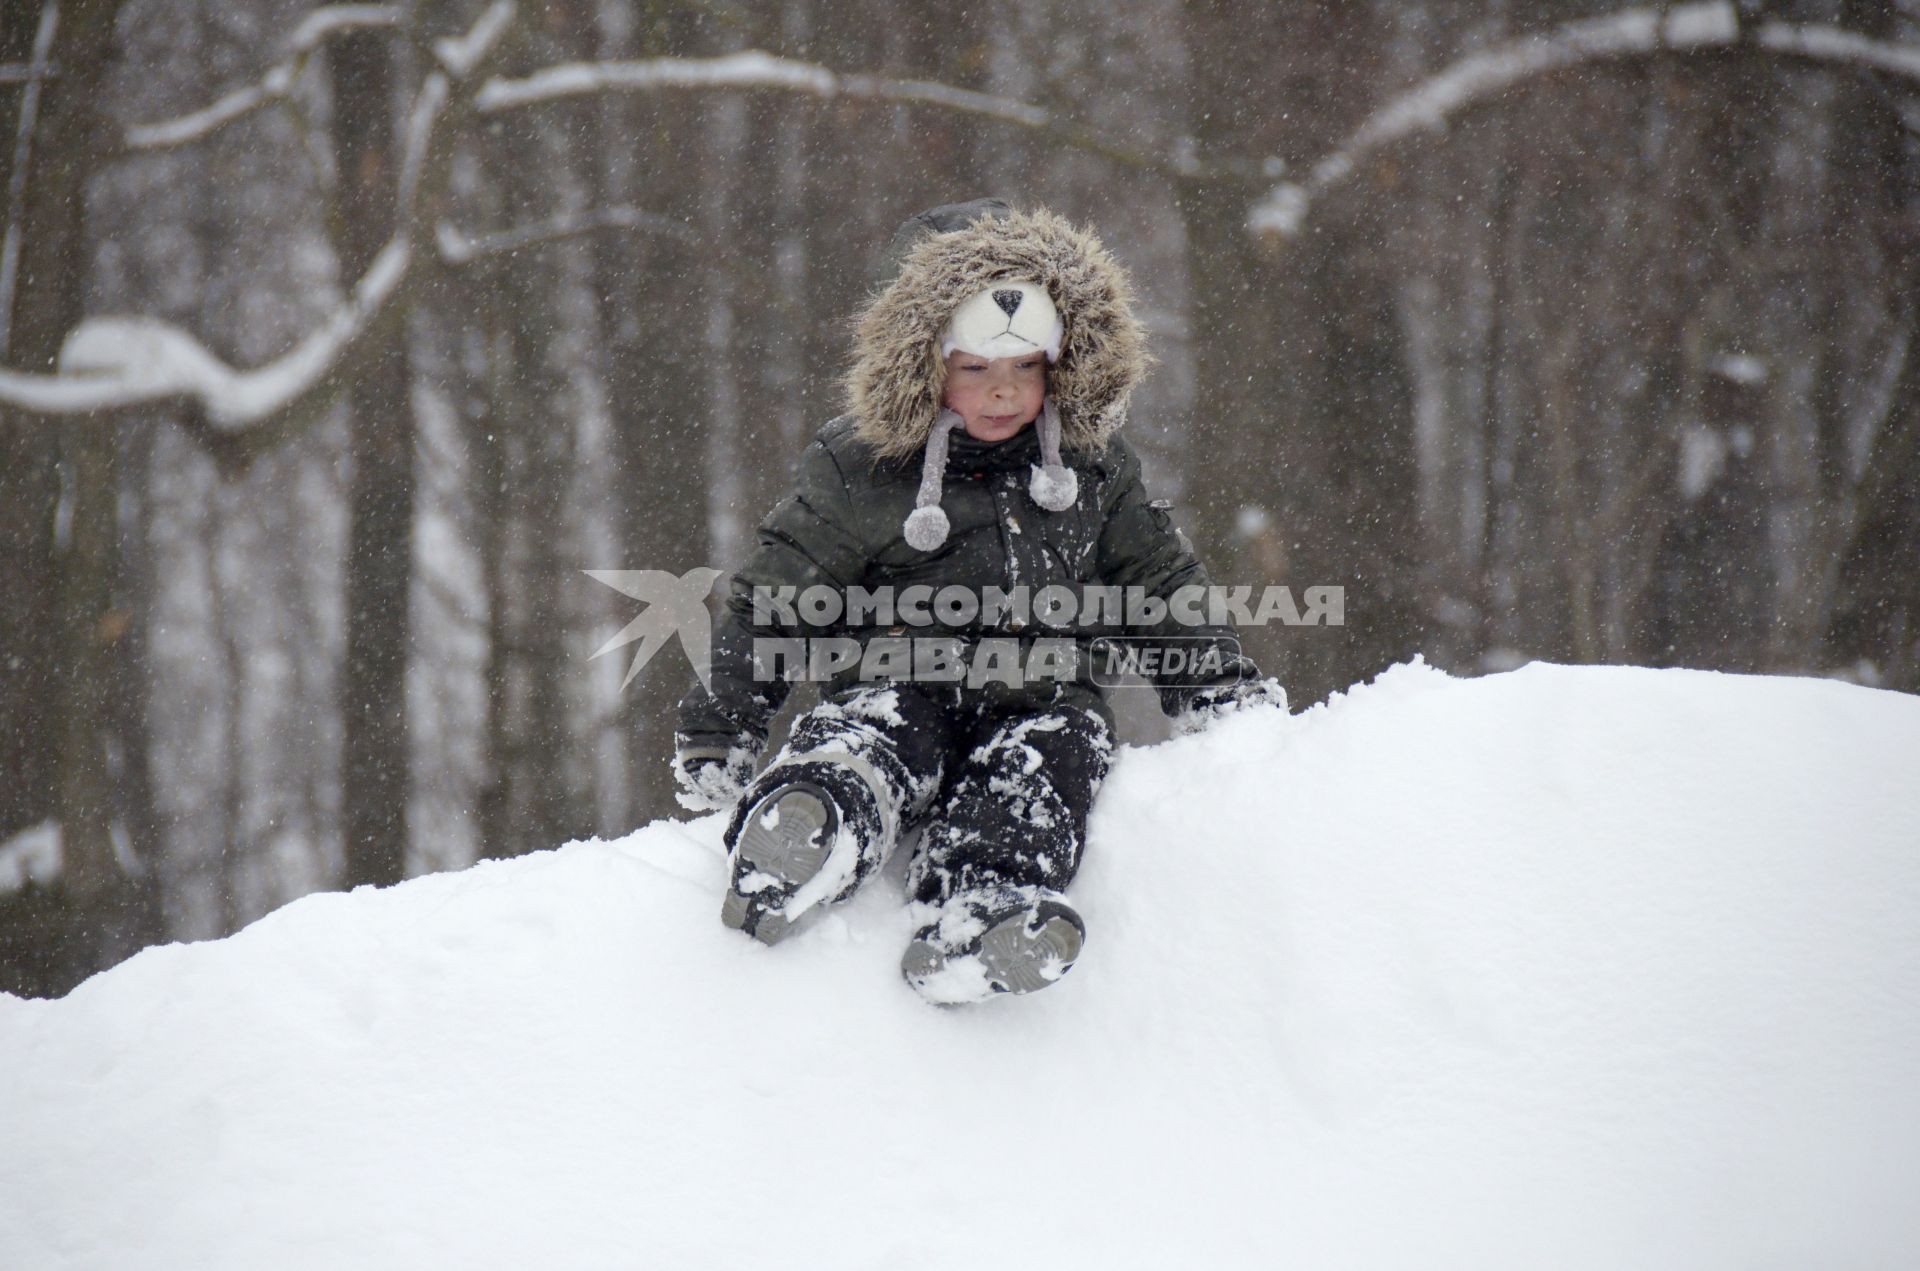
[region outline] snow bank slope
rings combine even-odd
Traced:
[[[1920,923],[1920,700],[1828,682],[1541,665],[1469,682],[1413,664],[1302,716],[1240,716],[1205,736],[1125,753],[1099,808],[1079,897],[1092,930],[1082,967],[1048,994],[947,1013],[921,1005],[896,978],[905,927],[888,880],[799,939],[769,951],[719,927],[715,818],[372,891],[310,897],[219,943],[153,949],[52,1004],[0,999],[0,1266],[21,1268],[1044,1267],[1580,1268],[1889,1267],[1920,1264]]]

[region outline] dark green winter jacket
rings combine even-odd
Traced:
[[[795,603],[792,622],[776,610],[755,621],[753,597],[798,596],[805,588],[892,588],[896,598],[918,583],[934,592],[957,586],[976,598],[1025,586],[1030,600],[1049,586],[1065,585],[1084,601],[1083,584],[1115,587],[1166,600],[1180,588],[1207,587],[1209,578],[1163,501],[1149,500],[1134,451],[1116,435],[1094,456],[1069,451],[1063,456],[1079,477],[1079,499],[1062,513],[1041,510],[1028,495],[1027,474],[1039,456],[1033,427],[1000,444],[980,443],[957,432],[951,441],[942,504],[952,527],[943,546],[925,554],[908,546],[900,528],[913,506],[919,479],[918,459],[878,460],[844,416],[827,425],[802,455],[797,486],[761,523],[756,550],[735,574],[715,632],[710,694],[696,682],[682,703],[680,732],[696,746],[763,745],[768,722],[791,690],[785,680],[767,678],[771,640],[850,638],[865,647],[876,638],[952,639],[964,666],[987,638],[1018,644],[1024,668],[1035,639],[1072,641],[1077,664],[1071,678],[1049,674],[1011,687],[997,677],[954,685],[963,695],[1037,709],[1064,699],[1107,714],[1100,683],[1117,663],[1095,641],[1118,636],[1181,652],[1180,669],[1155,678],[1167,713],[1176,713],[1198,683],[1254,676],[1229,627],[1181,624],[1170,612],[1152,626],[1128,626],[1125,604],[1077,603],[1071,623],[1052,626],[1031,602],[1025,623],[1011,602],[989,627],[978,613],[970,623],[945,622],[931,604],[924,624],[911,623],[897,610],[892,625],[839,621],[810,626]],[[829,694],[862,682],[861,665],[839,671],[822,689]],[[753,657],[757,640],[763,656],[758,678]]]

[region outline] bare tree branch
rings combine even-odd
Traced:
[[[0,85],[22,84],[57,77],[57,70],[50,66],[44,72],[31,65],[9,63],[0,65]]]
[[[1304,181],[1277,184],[1249,213],[1248,228],[1256,234],[1283,239],[1297,235],[1313,207],[1333,189],[1350,179],[1382,150],[1416,133],[1444,131],[1459,114],[1492,100],[1516,86],[1571,66],[1741,46],[1788,58],[1846,66],[1920,83],[1920,47],[1889,42],[1833,27],[1790,24],[1776,21],[1743,25],[1733,3],[1717,0],[1655,9],[1635,9],[1566,24],[1553,33],[1515,40],[1462,58],[1375,111],[1337,149],[1313,165]]]
[[[828,99],[843,98],[933,104],[1029,128],[1044,129],[1055,123],[1051,112],[1025,103],[928,81],[906,81],[877,76],[840,74],[818,65],[751,50],[712,58],[675,58],[554,65],[521,79],[498,80],[487,85],[476,98],[476,110],[487,115],[568,98],[610,91],[651,91],[659,89],[746,88],[773,89]]]
[[[482,258],[540,245],[603,229],[646,230],[686,241],[697,241],[697,236],[687,225],[668,217],[624,204],[602,209],[559,214],[534,223],[494,233],[471,237],[445,221],[436,230],[436,243],[442,262],[455,266],[465,265]]]
[[[312,10],[289,37],[283,57],[256,82],[225,95],[206,107],[176,118],[128,127],[122,144],[130,152],[165,150],[200,140],[263,107],[288,99],[309,61],[332,36],[359,29],[400,26],[403,12],[396,6],[363,4],[328,6]]]

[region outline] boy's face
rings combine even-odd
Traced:
[[[1038,416],[1044,402],[1046,387],[1046,361],[1044,353],[990,359],[956,350],[947,355],[944,405],[962,416],[967,434],[980,441],[998,442],[1018,434]]]

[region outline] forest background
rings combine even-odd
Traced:
[[[591,658],[637,607],[583,571],[736,565],[813,431],[836,413],[849,324],[897,222],[925,206],[993,193],[1093,225],[1137,278],[1159,366],[1135,399],[1128,431],[1218,583],[1345,587],[1345,625],[1249,630],[1248,648],[1303,707],[1414,654],[1459,675],[1550,659],[1836,676],[1920,692],[1920,369],[1914,346],[1920,230],[1920,5],[1908,0],[1666,5],[1148,0],[913,5],[866,0],[438,0],[317,7],[299,0],[0,0],[0,991],[54,994],[153,941],[219,937],[294,897],[615,834],[674,812],[666,760],[686,663],[669,649],[623,690],[625,655]],[[1148,694],[1121,696],[1130,739],[1164,735]]]

